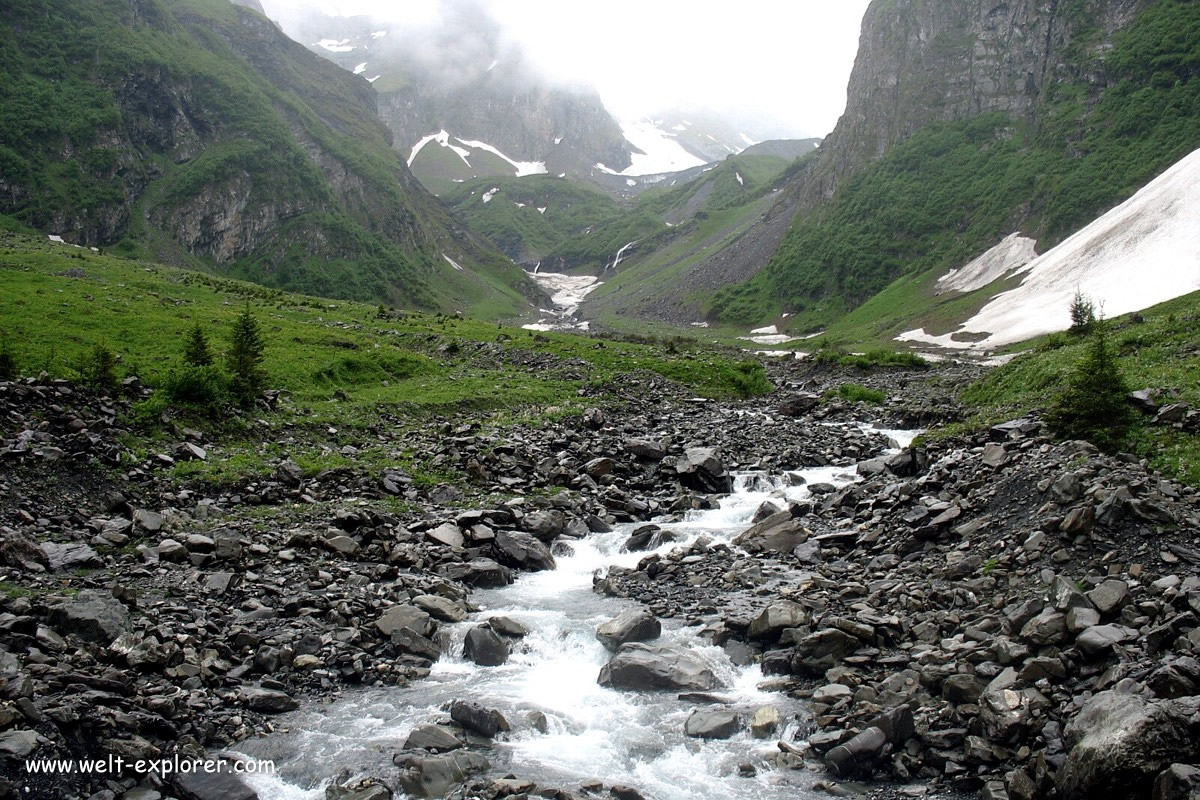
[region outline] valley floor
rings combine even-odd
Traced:
[[[239,749],[289,727],[292,716],[361,690],[421,686],[439,659],[461,659],[460,625],[481,621],[473,594],[546,569],[601,532],[685,519],[718,505],[737,474],[780,483],[793,470],[833,466],[856,478],[771,496],[732,545],[652,540],[645,558],[596,579],[597,593],[638,601],[670,628],[688,629],[721,648],[732,663],[758,663],[775,690],[797,705],[769,736],[779,743],[742,772],[748,781],[783,772],[807,777],[811,791],[1029,798],[1141,795],[1170,763],[1196,763],[1195,737],[1166,735],[1190,727],[1200,689],[1200,548],[1200,495],[1128,456],[1105,456],[1083,442],[1053,442],[1035,421],[930,441],[881,457],[891,443],[874,429],[925,429],[963,416],[956,399],[981,369],[959,365],[913,370],[769,364],[775,393],[747,400],[706,400],[661,377],[621,376],[577,413],[521,421],[463,411],[419,420],[384,412],[376,423],[340,429],[263,407],[249,430],[282,446],[264,453],[269,472],[215,468],[247,453],[240,438],[173,425],[142,428],[130,416],[134,397],[104,398],[59,379],[0,382],[0,510],[3,562],[1,776],[20,797],[252,797],[228,778],[31,774],[25,758],[201,756]],[[376,781],[328,793],[329,798],[381,798],[402,787],[437,787],[468,798],[512,795],[654,797],[642,787],[588,782],[525,784],[518,760],[489,772],[506,744],[490,742],[477,708],[427,730],[433,750],[403,753],[371,775],[340,774],[340,763],[319,764],[323,779]],[[878,406],[819,397],[850,382],[884,393]],[[519,629],[481,636],[505,654],[520,651]],[[287,455],[319,448],[340,458],[305,468]],[[688,695],[700,712],[725,711],[719,692]],[[441,755],[446,735],[468,746]],[[536,720],[510,719],[523,736]]]

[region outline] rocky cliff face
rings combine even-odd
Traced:
[[[889,148],[932,123],[953,121],[988,112],[1005,112],[1036,124],[1047,89],[1064,80],[1089,84],[1094,95],[1108,83],[1105,71],[1096,67],[1116,32],[1128,27],[1142,10],[1156,0],[873,0],[864,17],[858,53],[848,86],[846,111],[822,147],[821,157],[804,194],[810,205],[830,196],[841,179],[883,155]]]

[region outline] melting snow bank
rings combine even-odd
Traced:
[[[1037,257],[1035,240],[1014,232],[978,258],[961,268],[951,270],[938,280],[936,286],[936,294],[942,294],[950,291],[969,292],[982,288],[1020,267],[1024,266]]]
[[[1069,303],[1077,290],[1087,294],[1108,317],[1139,310],[1200,289],[1200,149],[1191,153],[1126,201],[1015,273],[1027,275],[1019,287],[997,295],[955,333],[935,337],[919,329],[902,333],[896,340],[928,343],[955,349],[989,349],[1069,328]],[[961,341],[965,335],[972,335],[975,341]]]
[[[589,322],[570,319],[578,309],[584,298],[602,284],[595,276],[575,276],[559,273],[549,273],[535,272],[530,275],[548,293],[555,308],[551,310],[543,310],[550,317],[544,317],[536,323],[523,325],[523,329],[544,331],[555,330],[588,330]]]

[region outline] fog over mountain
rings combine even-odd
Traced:
[[[426,0],[396,4],[372,0],[315,3],[304,0],[266,0],[264,10],[292,36],[301,40],[314,33],[313,20],[323,15],[366,16],[387,29],[393,40],[402,39],[411,57],[438,68],[447,84],[477,76],[480,53],[520,59],[539,79],[559,85],[596,87],[609,111],[622,120],[658,115],[669,109],[713,113],[760,139],[822,136],[832,129],[845,104],[845,89],[858,41],[858,30],[867,0],[833,3],[750,0],[733,9],[711,2],[636,2],[625,0],[604,3],[491,0],[454,1]]]

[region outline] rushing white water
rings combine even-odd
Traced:
[[[468,699],[501,711],[514,727],[487,755],[498,775],[509,772],[547,784],[571,787],[590,779],[633,785],[656,800],[732,800],[749,797],[776,800],[818,796],[808,790],[815,778],[807,771],[771,770],[765,761],[778,751],[775,739],[755,740],[745,731],[727,741],[704,741],[684,736],[685,719],[700,705],[679,699],[674,693],[619,691],[598,686],[597,675],[610,655],[595,638],[595,628],[632,604],[628,601],[599,596],[592,591],[592,575],[613,565],[633,567],[648,553],[620,550],[633,525],[621,525],[616,531],[570,542],[574,554],[559,558],[557,570],[522,575],[511,587],[476,592],[472,599],[483,611],[466,622],[443,627],[449,639],[429,678],[408,687],[352,691],[331,704],[311,706],[277,719],[280,734],[243,743],[238,750],[255,758],[275,760],[277,774],[247,779],[263,800],[322,800],[326,781],[339,771],[357,777],[394,775],[391,758],[415,726],[447,719],[443,707],[454,699]],[[763,500],[802,500],[809,492],[786,477],[757,472],[735,475],[735,492],[722,500],[719,509],[691,513],[682,522],[660,523],[683,538],[659,550],[689,545],[701,536],[726,543],[747,527]],[[758,666],[738,667],[693,629],[666,622],[659,643],[682,646],[701,657],[728,688],[713,692],[745,717],[766,704],[778,708],[786,726],[779,734],[791,738],[805,712],[802,703],[768,689]],[[502,667],[479,667],[461,658],[466,630],[497,613],[519,621],[532,631]],[[856,480],[853,466],[800,470],[805,482],[843,484]],[[548,733],[538,733],[525,719],[534,710],[547,716]],[[912,442],[912,431],[880,431],[902,447]],[[754,777],[741,777],[738,766],[749,762],[759,767]]]

